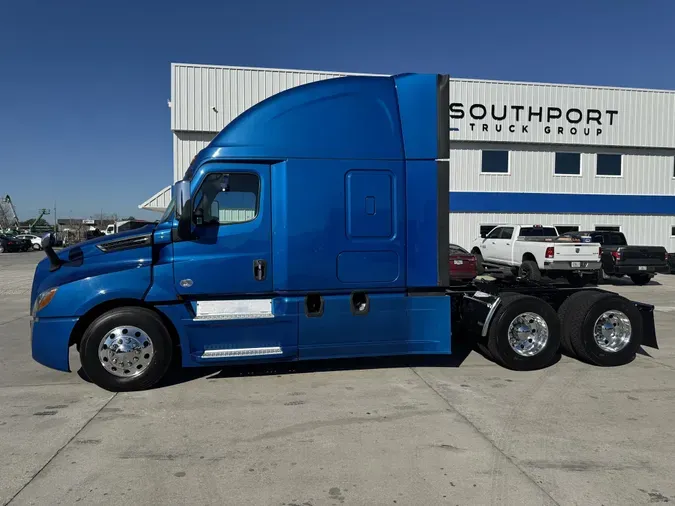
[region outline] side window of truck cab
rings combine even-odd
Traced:
[[[503,227],[497,227],[487,234],[486,239],[495,239],[499,238],[503,229]]]
[[[205,179],[195,196],[195,211],[200,210],[203,215],[203,225],[227,225],[248,222],[254,220],[258,214],[260,197],[260,180],[258,174],[239,172],[235,173],[210,173]]]
[[[500,236],[497,238],[508,240],[512,238],[514,230],[514,227],[503,227]]]

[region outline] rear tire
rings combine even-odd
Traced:
[[[526,260],[521,263],[518,273],[519,277],[527,280],[534,281],[541,281],[541,273],[537,264],[536,261]]]
[[[131,306],[113,309],[98,317],[86,330],[80,344],[80,360],[85,373],[95,384],[104,389],[114,392],[144,390],[152,387],[164,377],[172,361],[173,344],[169,333],[159,316],[154,311],[144,308]]]
[[[501,303],[490,325],[487,347],[493,359],[505,367],[510,369],[523,371],[541,369],[551,364],[558,353],[560,345],[560,324],[557,313],[548,303],[543,300],[533,296],[511,293],[504,293],[501,298]]]
[[[561,323],[561,349],[572,357],[577,355],[572,346],[570,334],[568,331],[568,318],[578,310],[577,306],[585,301],[588,297],[599,294],[598,292],[590,291],[580,291],[572,294],[560,305],[557,312]]]
[[[642,286],[648,284],[652,278],[653,277],[648,274],[634,274],[630,276],[630,277],[634,284]]]
[[[632,302],[617,294],[602,292],[590,293],[585,297],[578,295],[571,301],[562,324],[563,341],[570,344],[577,357],[586,362],[600,366],[617,366],[629,363],[634,359],[642,341],[642,318],[639,311]]]

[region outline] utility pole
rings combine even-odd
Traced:
[[[55,200],[54,207],[54,231],[55,233],[58,232],[58,225],[56,209],[56,202]]]

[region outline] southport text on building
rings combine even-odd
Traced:
[[[473,103],[468,109],[468,116],[464,104],[460,102],[450,103],[450,119],[462,119],[469,118],[477,121],[468,123],[471,131],[479,130],[485,132],[493,131],[497,132],[528,133],[535,128],[541,128],[545,134],[554,134],[561,135],[568,133],[572,135],[601,136],[604,127],[611,127],[615,125],[619,112],[618,110],[582,109],[574,107],[565,109],[554,106],[531,106],[517,105],[487,106],[481,103]]]

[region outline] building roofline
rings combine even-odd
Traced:
[[[620,91],[647,92],[656,93],[675,94],[675,90],[651,88],[627,87],[562,83],[558,83],[535,81],[519,81],[497,80],[474,78],[470,78],[450,77],[450,81],[470,83],[478,83],[508,85],[523,85],[547,87],[561,87]],[[172,69],[177,66],[196,68],[207,68],[258,71],[293,72],[304,73],[327,74],[338,74],[346,76],[370,76],[381,77],[395,74],[388,74],[359,73],[327,70],[313,70],[290,68],[283,68],[219,65],[189,63],[171,62]]]
[[[675,95],[675,90],[628,87],[592,85],[556,83],[519,81],[494,80],[490,80],[474,78],[452,78],[451,76],[450,81],[472,83],[500,84],[501,85],[523,85],[547,87],[561,87],[572,88],[593,89],[602,90],[625,91],[660,93],[672,94]]]
[[[346,76],[364,76],[387,77],[391,74],[359,73],[338,71],[326,70],[311,70],[291,68],[278,68],[237,66],[223,65],[200,64],[173,62],[171,63],[172,71],[175,67],[208,68],[221,69],[238,70],[261,71],[291,72],[321,74],[338,74]]]
[[[137,206],[140,209],[146,209],[148,208],[150,203],[158,198],[166,192],[170,190],[172,186],[173,185],[168,185],[156,193],[141,204]]]

